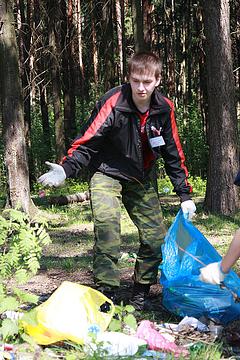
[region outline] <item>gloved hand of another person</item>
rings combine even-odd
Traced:
[[[44,185],[44,186],[48,185],[49,186],[53,186],[57,187],[61,185],[65,180],[66,178],[66,174],[62,166],[57,164],[46,161],[45,163],[50,167],[50,170],[49,171],[38,178],[38,182]]]
[[[192,219],[195,214],[196,208],[196,207],[193,201],[191,200],[186,200],[181,203],[181,207],[184,214],[184,216],[185,216],[190,220]]]
[[[225,277],[227,274],[222,271],[221,268],[221,262],[214,262],[200,269],[200,280],[207,283],[214,284],[219,284],[224,281]]]

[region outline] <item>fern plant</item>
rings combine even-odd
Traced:
[[[4,340],[13,339],[19,333],[18,320],[20,319],[7,318],[3,315],[8,311],[18,311],[22,304],[36,304],[38,300],[37,296],[25,292],[19,289],[16,285],[22,284],[27,281],[30,277],[36,274],[40,266],[40,259],[43,247],[47,245],[51,242],[50,238],[46,230],[46,224],[37,222],[33,219],[30,219],[28,215],[16,209],[8,209],[3,211],[2,216],[0,216],[0,337]]]

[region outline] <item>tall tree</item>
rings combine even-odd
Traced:
[[[93,4],[92,0],[90,0],[90,4],[91,22],[92,40],[92,55],[93,69],[94,81],[96,85],[98,82],[99,68],[98,63],[99,61],[98,56],[97,43],[97,39],[95,21],[94,11]]]
[[[34,0],[34,8],[33,12],[34,22],[33,29],[34,27],[33,40],[34,47],[35,49],[34,54],[38,53],[39,55],[34,57],[34,66],[36,74],[35,76],[38,80],[37,86],[39,90],[39,99],[41,114],[42,132],[44,140],[43,144],[44,148],[42,151],[45,158],[50,159],[52,154],[51,130],[49,116],[48,112],[47,89],[47,84],[49,79],[49,75],[47,70],[49,65],[48,46],[48,35],[47,37],[45,22],[46,24],[46,10],[44,2],[40,3],[40,0]]]
[[[133,25],[134,38],[135,46],[135,50],[136,52],[145,50],[144,38],[143,21],[143,14],[142,1],[140,0],[132,0],[132,5]]]
[[[67,9],[65,0],[61,0],[61,31],[62,29],[61,37],[62,59],[62,65],[63,81],[62,86],[63,90],[64,112],[64,120],[65,142],[65,147],[68,148],[76,135],[75,112],[75,93],[74,89],[75,85],[73,70],[74,72],[73,61],[73,48],[72,44],[73,32],[73,5],[72,0],[68,0],[68,7]]]
[[[102,11],[102,43],[104,54],[103,52],[104,63],[105,61],[104,68],[108,70],[104,72],[104,88],[106,92],[108,90],[115,85],[115,78],[114,47],[113,24],[113,13],[114,7],[113,0],[104,0],[104,5]]]
[[[146,49],[149,50],[151,50],[152,40],[152,32],[153,23],[152,14],[154,7],[153,3],[152,5],[152,0],[143,0],[142,7],[143,5],[143,22],[144,40],[146,45]]]
[[[49,19],[49,46],[51,54],[51,65],[52,87],[53,102],[55,122],[56,151],[56,160],[59,161],[62,159],[65,153],[65,147],[64,124],[64,117],[62,109],[61,86],[61,53],[60,38],[61,34],[60,27],[60,8],[57,0],[47,0]]]
[[[20,208],[24,211],[30,214],[36,209],[30,197],[29,174],[26,144],[24,126],[24,111],[22,93],[22,88],[18,65],[18,57],[17,44],[14,25],[14,19],[13,15],[12,2],[8,0],[0,0],[0,20],[1,25],[0,42],[0,64],[1,92],[1,98],[3,125],[3,131],[5,146],[5,161],[7,173],[7,181],[8,189],[7,198],[8,206],[15,208]]]
[[[85,78],[83,62],[83,51],[82,32],[82,23],[81,4],[81,0],[75,0],[75,15],[76,13],[75,20],[75,25],[77,33],[78,43],[78,57],[79,61],[80,79],[80,92],[81,98],[83,98],[85,94],[84,93],[84,84]],[[95,34],[95,30],[93,30],[93,38]],[[90,0],[90,7],[92,3],[92,0]],[[91,19],[93,15],[91,10]],[[94,67],[95,65],[95,60],[94,62]],[[70,0],[69,0],[69,4],[70,2]]]
[[[120,0],[115,0],[116,18],[117,39],[117,48],[119,61],[118,62],[119,66],[118,73],[119,82],[120,84],[123,80],[123,36],[123,32],[122,13],[121,4]]]
[[[209,156],[207,187],[205,202],[207,209],[213,212],[224,214],[229,214],[235,211],[237,207],[238,199],[237,189],[233,184],[234,177],[239,167],[238,149],[237,124],[235,101],[235,94],[232,61],[230,32],[229,11],[229,0],[203,0],[203,10],[206,41],[207,90],[208,96],[208,120],[209,126],[208,130]]]

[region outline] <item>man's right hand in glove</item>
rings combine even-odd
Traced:
[[[64,183],[64,182],[66,178],[66,174],[62,166],[57,164],[46,161],[46,165],[48,165],[50,169],[49,171],[38,178],[38,182],[44,185],[45,186],[53,186],[57,187]]]
[[[214,262],[216,263],[212,263],[200,269],[200,280],[207,283],[214,284],[219,284],[224,281],[225,277],[227,274],[228,273],[224,273],[221,268],[221,262]]]

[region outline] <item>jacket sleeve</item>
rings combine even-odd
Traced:
[[[61,163],[63,167],[67,177],[73,177],[77,176],[79,171],[84,167],[87,167],[92,158],[100,149],[107,133],[111,130],[111,126],[114,114],[114,108],[120,94],[120,91],[107,93],[96,105],[89,119],[85,125],[80,132],[79,136],[74,140],[70,148],[67,153],[67,156],[64,157]]]
[[[166,171],[174,187],[174,190],[179,197],[182,202],[191,199],[190,194],[192,192],[192,188],[187,179],[188,177],[188,172],[187,168],[185,164],[185,158],[180,141],[177,128],[174,111],[174,107],[171,101],[167,99],[165,99],[170,106],[170,111],[168,119],[165,124],[163,129],[163,133],[165,144],[161,149],[162,155],[164,159]]]

